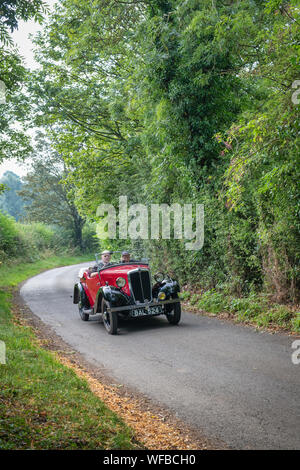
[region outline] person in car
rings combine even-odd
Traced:
[[[137,262],[137,260],[135,259],[131,259],[131,254],[127,251],[123,251],[121,257],[121,261],[119,262],[124,263]]]
[[[123,251],[121,257],[121,261],[122,263],[126,263],[130,262],[130,253],[127,251]]]
[[[89,270],[90,277],[95,277],[97,274],[99,267],[100,269],[110,264],[111,256],[111,252],[108,250],[104,250],[101,254],[101,260],[97,266],[97,264],[95,265],[91,268]]]

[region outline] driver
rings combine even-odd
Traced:
[[[98,269],[101,268],[105,267],[105,266],[110,264],[111,256],[111,252],[108,250],[104,250],[101,254],[101,260],[97,266],[97,264],[93,266],[93,267],[89,269],[89,273],[91,278],[96,276],[98,272]]]

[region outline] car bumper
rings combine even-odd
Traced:
[[[119,307],[115,307],[107,308],[108,313],[109,312],[118,312],[135,310],[140,309],[144,309],[145,311],[145,315],[151,315],[151,313],[147,313],[151,307],[157,307],[168,304],[173,304],[181,301],[180,300],[179,298],[174,298],[176,299],[164,300],[166,301],[152,302],[130,305]]]

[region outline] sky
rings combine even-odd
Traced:
[[[11,36],[12,36],[14,43],[18,46],[21,56],[23,57],[25,66],[31,69],[37,68],[38,66],[34,59],[33,52],[33,44],[29,36],[30,34],[34,34],[43,29],[43,25],[38,24],[33,21],[24,22],[20,20],[18,30],[14,31]],[[6,171],[12,171],[21,177],[26,175],[29,169],[30,165],[29,163],[25,164],[18,163],[15,159],[11,160],[4,161],[0,166],[0,179]],[[46,2],[51,9],[56,1],[57,0],[46,0]]]

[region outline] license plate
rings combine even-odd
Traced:
[[[131,316],[136,317],[150,315],[158,315],[162,313],[162,306],[151,306],[153,307],[149,307],[133,309],[131,313]]]

